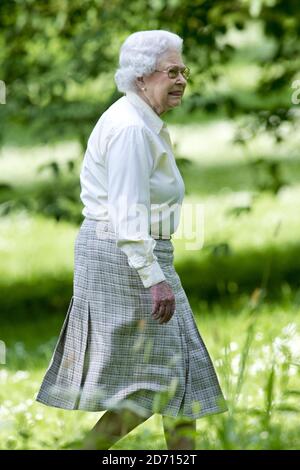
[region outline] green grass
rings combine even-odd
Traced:
[[[255,298],[240,297],[231,305],[207,305],[204,301],[192,305],[200,332],[208,348],[215,365],[223,391],[228,401],[230,413],[208,416],[197,420],[197,449],[298,449],[300,444],[299,433],[300,339],[299,303],[291,296],[286,296],[280,303],[255,305]],[[1,338],[7,345],[7,364],[0,367],[0,440],[2,449],[57,449],[83,437],[102,414],[61,410],[38,404],[34,399],[47,366],[63,320],[60,315],[31,322],[2,325]],[[166,449],[160,414],[156,414],[114,445],[113,449]]]
[[[11,217],[2,218],[1,223],[1,263],[6,275],[2,282],[10,284],[21,280],[26,281],[38,276],[40,280],[45,276],[55,276],[59,278],[60,274],[71,271],[73,267],[73,247],[76,235],[77,228],[67,223],[63,222],[58,223],[54,220],[38,216],[33,217],[23,212],[21,212]]]

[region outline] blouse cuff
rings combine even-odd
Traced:
[[[166,280],[166,278],[158,262],[154,261],[153,263],[148,266],[141,268],[137,270],[140,277],[145,288],[148,288],[156,284],[165,280]]]

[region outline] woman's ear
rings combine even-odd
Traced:
[[[136,82],[137,86],[139,90],[144,90],[145,88],[144,78],[142,77],[137,77]]]

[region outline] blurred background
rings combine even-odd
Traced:
[[[300,10],[297,0],[153,0],[149,1],[99,0],[0,0],[0,78],[3,82],[0,109],[0,351],[0,449],[56,449],[81,436],[100,417],[96,414],[47,408],[33,401],[52,353],[72,294],[74,243],[83,216],[80,198],[79,172],[88,137],[100,115],[119,97],[113,78],[117,64],[120,45],[131,32],[146,29],[168,29],[184,38],[184,61],[192,69],[182,106],[162,116],[169,127],[179,168],[186,185],[185,202],[204,204],[204,245],[198,250],[186,251],[184,239],[175,239],[175,266],[191,304],[199,329],[214,361],[221,385],[230,407],[229,413],[197,420],[199,435],[197,449],[297,449],[300,444],[300,318],[300,135],[299,130],[300,108]],[[155,415],[115,445],[114,449],[166,449],[159,415]]]

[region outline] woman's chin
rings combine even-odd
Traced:
[[[169,96],[168,103],[169,107],[172,108],[180,105],[181,104],[182,96],[171,96],[171,99]]]

